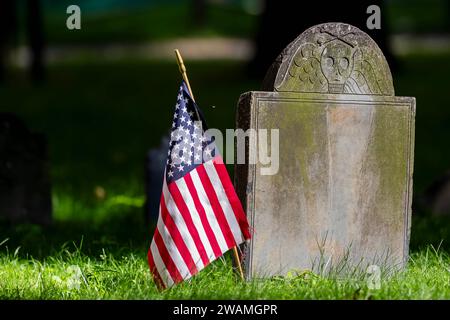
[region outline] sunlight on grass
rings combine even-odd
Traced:
[[[132,208],[138,208],[140,211],[145,202],[145,197],[141,195],[125,195],[121,194],[117,195],[109,195],[104,199],[94,199],[94,195],[90,201],[77,199],[67,194],[55,194],[52,199],[54,210],[54,219],[62,221],[70,219],[73,219],[81,221],[101,221],[106,219],[110,219],[118,215],[122,215],[125,210]]]
[[[446,299],[450,298],[450,260],[449,255],[432,247],[412,255],[408,266],[405,271],[397,273],[389,278],[382,278],[381,288],[377,290],[370,290],[364,277],[349,279],[339,279],[331,277],[324,277],[308,273],[283,278],[279,277],[265,280],[242,282],[234,272],[229,259],[216,261],[191,280],[167,290],[159,292],[154,284],[149,272],[145,254],[127,253],[123,255],[115,255],[103,249],[96,257],[84,255],[78,247],[72,248],[63,247],[57,254],[42,260],[20,258],[17,250],[13,252],[7,250],[0,258],[0,299],[7,299]]]

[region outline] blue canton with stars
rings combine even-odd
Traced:
[[[205,122],[200,110],[191,97],[184,81],[182,81],[177,98],[171,132],[166,169],[166,178],[167,184],[184,176],[199,165],[212,159],[215,155],[215,145],[212,139],[208,139],[204,134],[204,130],[207,130]]]

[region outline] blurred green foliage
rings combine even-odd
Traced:
[[[193,19],[190,1],[175,0],[169,1],[159,1],[137,0],[130,1],[116,0],[80,0],[75,2],[68,0],[43,0],[44,14],[44,30],[48,44],[61,44],[72,45],[83,44],[130,43],[152,41],[178,37],[210,37],[221,36],[245,38],[252,38],[255,34],[257,29],[259,16],[247,10],[245,3],[250,1],[241,1],[207,2],[206,9],[206,21],[204,25],[197,25]],[[385,16],[390,32],[397,33],[407,32],[412,33],[437,33],[450,31],[450,3],[446,0],[387,0],[385,4]],[[82,31],[70,31],[65,26],[67,17],[66,8],[72,4],[79,4],[82,14]],[[22,27],[21,40],[25,39]]]
[[[386,20],[391,32],[398,33],[435,33],[450,32],[450,4],[448,0],[390,0],[385,1],[386,13]]]
[[[65,12],[65,7],[59,5],[57,10],[47,10],[45,14],[45,31],[48,44],[66,44],[70,45],[85,44],[123,43],[151,41],[179,37],[211,37],[216,36],[249,37],[256,31],[257,16],[246,13],[240,6],[232,5],[215,5],[211,4],[207,6],[206,14],[207,20],[205,25],[197,25],[193,19],[187,1],[176,5],[170,4],[155,4],[138,7],[129,6],[124,8],[114,8],[110,10],[94,11],[85,13],[82,6],[82,31],[71,31],[66,28],[66,20],[68,16]]]

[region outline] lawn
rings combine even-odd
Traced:
[[[72,244],[63,247],[44,260],[19,257],[21,252],[9,252],[0,256],[1,272],[0,299],[406,299],[450,299],[450,272],[449,267],[450,257],[445,253],[429,248],[413,254],[406,271],[382,280],[380,289],[369,289],[366,278],[362,276],[350,279],[343,279],[335,277],[327,277],[309,273],[283,278],[277,278],[261,281],[242,282],[234,273],[229,259],[219,260],[208,267],[190,281],[181,284],[171,289],[160,292],[155,286],[150,276],[143,252],[129,247],[124,247],[112,251],[102,250],[96,255],[82,254],[84,242],[78,245]]]
[[[411,299],[450,299],[450,260],[449,253],[450,220],[429,217],[426,213],[415,212],[412,225],[411,258],[405,271],[382,279],[381,290],[369,290],[364,276],[347,279],[310,274],[245,283],[233,274],[230,255],[215,262],[191,281],[164,292],[157,291],[148,271],[146,256],[153,229],[146,225],[142,206],[144,202],[144,162],[146,150],[159,144],[160,137],[168,128],[180,78],[175,63],[144,61],[99,62],[81,60],[49,67],[47,82],[39,87],[30,86],[22,71],[12,71],[9,83],[0,89],[0,111],[12,111],[20,115],[33,130],[47,133],[50,151],[54,215],[54,223],[48,227],[0,223],[0,299],[139,299],[206,298],[343,299]],[[397,95],[412,95],[417,97],[415,180],[415,193],[419,195],[434,178],[448,169],[450,154],[448,147],[450,112],[450,98],[446,93],[450,68],[450,55],[444,54],[432,56],[418,54],[402,58],[400,73],[395,76]],[[234,127],[235,104],[241,92],[259,89],[259,82],[246,78],[244,65],[239,62],[197,62],[188,64],[193,90],[210,126],[222,129]],[[105,198],[98,197],[93,190],[101,186],[107,194]]]

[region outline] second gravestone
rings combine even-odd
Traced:
[[[0,221],[5,220],[17,223],[22,222],[34,223],[46,225],[51,223],[52,219],[51,185],[50,181],[48,151],[46,139],[44,135],[30,132],[22,120],[13,114],[7,113],[0,113]]]
[[[394,96],[392,77],[387,63],[380,49],[368,35],[351,25],[340,23],[328,23],[315,26],[304,32],[285,49],[274,63],[266,77],[263,92],[247,92],[241,96],[238,108],[237,128],[245,129],[279,129],[279,171],[273,175],[261,175],[261,164],[236,164],[236,188],[255,232],[252,241],[246,248],[244,258],[247,278],[280,275],[284,275],[292,269],[321,271],[340,270],[350,272],[356,267],[362,269],[372,264],[382,267],[398,268],[404,266],[408,258],[411,212],[414,133],[415,98]],[[247,143],[246,152],[258,150],[256,140]]]

